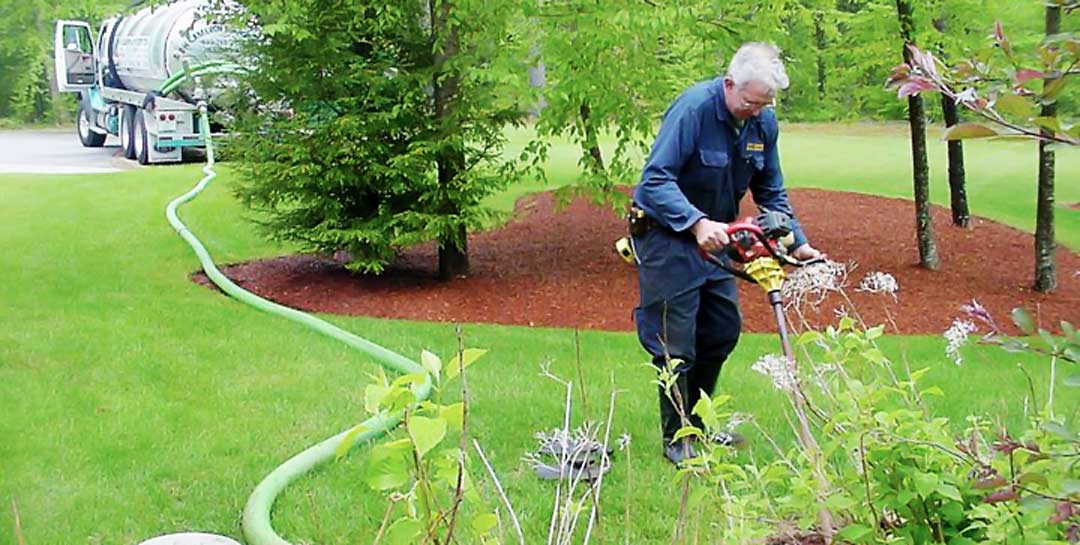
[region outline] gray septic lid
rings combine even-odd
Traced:
[[[164,535],[152,538],[141,543],[138,545],[240,545],[240,543],[230,538],[214,534],[189,532],[187,533],[179,533]]]

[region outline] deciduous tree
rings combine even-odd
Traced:
[[[1054,228],[1054,145],[1080,145],[1080,125],[1070,122],[1075,113],[1059,111],[1058,105],[1066,95],[1068,81],[1080,73],[1080,39],[1074,33],[1061,33],[1061,16],[1075,11],[1080,5],[1074,0],[1052,0],[1045,5],[1045,37],[1032,53],[1016,49],[1000,22],[994,25],[991,47],[978,52],[974,58],[958,62],[952,69],[940,63],[931,53],[911,48],[908,62],[897,67],[890,78],[892,84],[898,86],[900,97],[912,96],[923,91],[937,91],[969,109],[982,119],[982,123],[962,123],[947,131],[946,138],[953,139],[997,137],[1031,138],[1039,141],[1038,199],[1035,238],[1035,273],[1034,288],[1039,291],[1051,291],[1056,285],[1056,274]]]
[[[918,244],[920,265],[925,268],[934,270],[940,267],[930,210],[929,177],[925,136],[925,118],[923,101],[921,96],[914,94],[908,97],[908,117],[911,137],[914,195],[916,214],[916,232]],[[904,60],[909,62],[915,32],[913,26],[914,16],[911,0],[896,0],[896,6],[902,40],[904,44],[903,50]]]

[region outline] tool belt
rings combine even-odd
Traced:
[[[651,230],[661,226],[658,222],[650,217],[640,208],[636,204],[632,204],[629,211],[625,216],[628,224],[628,230],[631,236],[643,236]]]

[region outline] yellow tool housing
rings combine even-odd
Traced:
[[[779,291],[781,289],[785,274],[781,266],[776,259],[769,257],[763,257],[752,261],[745,266],[744,271],[750,276],[767,292]]]

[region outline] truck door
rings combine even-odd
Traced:
[[[58,90],[62,92],[73,92],[88,89],[94,84],[96,71],[95,49],[90,25],[82,21],[61,20],[56,22],[54,46],[54,62]]]

